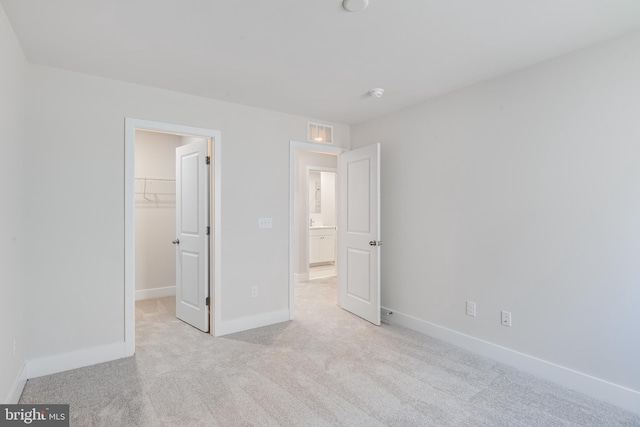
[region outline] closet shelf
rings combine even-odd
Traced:
[[[135,194],[143,194],[144,199],[151,201],[153,201],[146,196],[151,195],[175,195],[175,178],[153,177],[135,177]]]

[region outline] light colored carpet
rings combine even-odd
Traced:
[[[444,343],[399,327],[387,325],[376,327],[336,307],[335,278],[302,283],[296,286],[296,320],[220,338],[213,338],[175,319],[174,298],[139,301],[136,308],[137,351],[134,357],[31,380],[26,385],[20,403],[69,403],[72,426],[323,426],[328,425],[367,426],[640,426],[640,417]]]

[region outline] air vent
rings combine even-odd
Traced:
[[[308,125],[308,140],[314,142],[333,143],[333,126],[326,125],[322,124],[309,122]]]

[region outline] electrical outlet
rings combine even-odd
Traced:
[[[258,294],[258,287],[256,286],[251,286],[250,291],[251,298],[257,298]]]
[[[511,327],[512,325],[511,317],[511,313],[507,311],[502,311],[501,314],[501,323],[504,327],[505,326]]]
[[[15,336],[13,338],[13,355],[14,359],[16,357],[17,345],[17,340]]]
[[[471,301],[466,301],[466,313],[468,316],[472,316],[475,317],[476,315],[476,303]]]
[[[269,229],[273,227],[273,223],[272,218],[259,218],[258,221],[258,228],[263,229]]]

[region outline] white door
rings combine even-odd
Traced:
[[[338,171],[340,195],[338,222],[338,304],[345,309],[376,325],[380,325],[380,196],[379,186],[380,182],[380,145],[376,144],[341,154],[338,159]]]
[[[205,332],[209,330],[208,298],[209,294],[209,170],[207,163],[209,141],[205,139],[176,148],[176,239],[173,243],[177,245],[176,258],[176,317]]]

